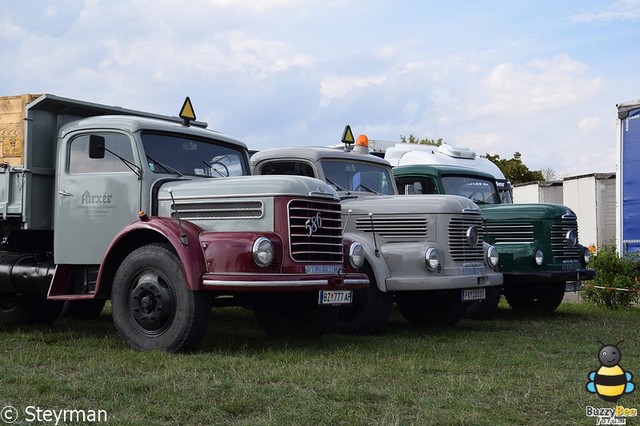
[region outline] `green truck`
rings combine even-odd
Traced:
[[[322,181],[307,177],[254,177],[249,175],[249,153],[244,143],[206,128],[206,123],[197,122],[188,97],[178,118],[70,99],[47,94],[38,97],[26,95],[0,98],[0,134],[2,141],[0,159],[0,221],[3,230],[0,246],[0,326],[53,322],[66,304],[71,315],[82,317],[97,315],[110,298],[115,327],[125,343],[138,350],[184,351],[196,346],[206,331],[212,306],[241,306],[253,308],[258,322],[269,335],[291,337],[317,336],[333,328],[339,307],[351,303],[354,290],[368,287],[367,275],[355,271],[363,262],[363,247],[343,238],[340,200],[335,190]]]
[[[514,204],[504,203],[494,175],[469,167],[441,164],[414,164],[394,167],[393,172],[401,192],[416,194],[455,194],[473,200],[481,209],[485,239],[496,247],[499,253],[499,269],[504,275],[502,293],[513,310],[553,312],[562,301],[566,291],[574,291],[580,287],[581,282],[595,278],[595,271],[587,267],[590,257],[590,251],[578,242],[577,218],[573,211],[565,206],[556,204]],[[490,315],[496,310],[501,294],[496,288],[483,302],[475,305],[472,315],[483,317]]]

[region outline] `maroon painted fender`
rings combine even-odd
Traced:
[[[184,272],[187,285],[191,290],[202,290],[201,278],[206,269],[204,258],[199,239],[202,230],[191,222],[183,221],[179,222],[174,219],[162,217],[152,217],[142,216],[140,221],[133,222],[121,230],[115,237],[108,248],[102,263],[100,266],[96,284],[96,293],[98,292],[104,279],[111,282],[119,265],[126,256],[134,250],[144,245],[161,241],[169,242],[173,247],[179,257]],[[184,232],[188,245],[183,244],[181,236]]]

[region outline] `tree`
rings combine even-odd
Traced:
[[[422,139],[418,139],[418,138],[411,134],[407,137],[403,135],[400,136],[400,141],[403,143],[417,144],[430,145],[438,146],[442,145],[443,141],[442,137],[437,139],[437,140],[426,138]]]
[[[512,159],[501,159],[499,155],[492,155],[488,153],[484,156],[498,166],[505,176],[512,184],[525,183],[535,181],[543,181],[544,177],[541,171],[537,170],[532,171],[521,161],[521,153],[515,152]]]

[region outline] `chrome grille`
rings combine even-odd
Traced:
[[[565,237],[568,231],[573,230],[578,238],[578,232],[577,219],[573,216],[569,216],[553,224],[551,232],[551,245],[553,256],[556,261],[568,259],[575,259],[580,257],[580,249],[578,246],[572,247],[567,246]]]
[[[482,220],[479,214],[471,214],[458,217],[454,217],[450,219],[448,228],[449,240],[449,247],[451,256],[454,261],[468,262],[471,261],[479,261],[484,262],[483,237],[483,231]],[[470,246],[467,242],[467,230],[473,225],[477,230],[479,235],[478,242],[475,246]]]
[[[289,204],[290,245],[291,257],[296,261],[305,262],[309,261],[318,262],[343,262],[343,248],[341,207],[338,201],[312,200],[292,200]]]
[[[187,201],[177,200],[176,203],[171,205],[172,212],[170,216],[174,217],[179,214],[180,219],[188,220],[227,219],[252,218],[259,218],[263,216],[263,203],[260,201],[239,201],[235,202],[231,201]]]
[[[375,230],[376,234],[388,239],[399,238],[405,239],[410,238],[417,238],[422,239],[428,237],[428,222],[426,218],[422,217],[400,217],[374,216],[373,217],[359,218],[355,221],[357,230],[361,232],[372,232]]]
[[[491,239],[493,243],[534,243],[534,235],[533,224],[529,223],[489,223],[485,222],[483,225],[484,233],[487,237],[487,239]]]

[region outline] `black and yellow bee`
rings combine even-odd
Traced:
[[[633,376],[632,373],[623,370],[619,363],[621,359],[621,352],[617,346],[623,341],[619,341],[616,345],[606,345],[601,342],[602,346],[599,351],[597,358],[601,366],[597,371],[593,371],[588,374],[589,382],[585,385],[588,392],[597,394],[601,399],[611,402],[617,402],[625,394],[633,392],[635,385],[632,381]]]

